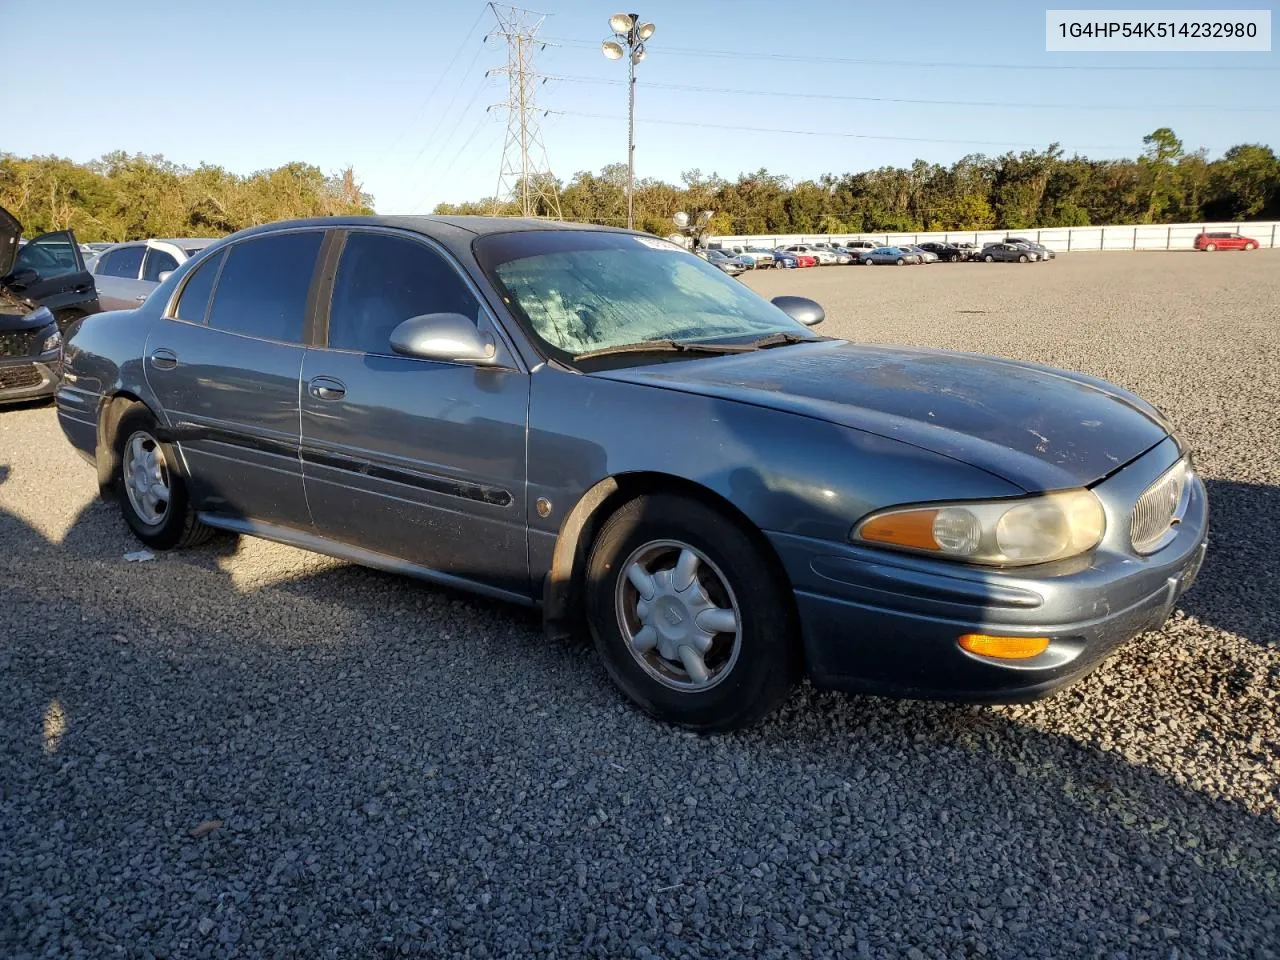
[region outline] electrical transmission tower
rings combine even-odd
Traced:
[[[518,200],[523,217],[542,216],[560,220],[562,216],[556,183],[551,173],[539,125],[535,94],[536,87],[543,78],[534,68],[533,57],[535,46],[547,46],[535,38],[545,19],[545,15],[521,8],[491,2],[489,6],[497,21],[497,28],[489,35],[504,38],[508,49],[507,66],[491,72],[507,74],[508,80],[508,100],[494,106],[506,109],[508,121],[497,187],[494,198],[495,207],[507,199]]]

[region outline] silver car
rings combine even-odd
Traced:
[[[145,301],[161,282],[181,264],[215,241],[208,238],[185,238],[181,239],[157,239],[120,243],[99,251],[95,259],[88,264],[97,288],[102,310],[130,309]]]
[[[656,716],[699,730],[739,727],[767,715],[806,672],[821,687],[992,702],[1036,698],[1086,673],[1120,643],[1161,623],[1196,576],[1207,544],[1207,497],[1184,445],[1150,403],[1095,378],[994,357],[854,343],[814,333],[822,308],[799,296],[766,300],[681,247],[645,234],[543,221],[472,217],[351,217],[282,222],[237,233],[179,266],[139,309],[91,315],[74,327],[64,347],[65,378],[57,394],[58,421],[138,538],[156,550],[197,544],[215,528],[274,540],[538,608],[552,633],[589,629],[608,675],[631,700]]]

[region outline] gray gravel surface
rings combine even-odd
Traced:
[[[1136,389],[1165,409],[1191,443],[1213,499],[1213,547],[1200,581],[1164,629],[1138,638],[1086,680],[1050,700],[1010,709],[895,702],[803,691],[765,725],[738,736],[696,737],[654,723],[620,701],[585,643],[546,643],[532,614],[263,542],[229,540],[135,564],[121,558],[136,548],[114,507],[95,502],[92,472],[61,440],[51,407],[0,411],[0,956],[349,957],[412,955],[662,957],[1275,957],[1280,951],[1280,736],[1277,727],[1280,489],[1280,252],[1249,254],[1074,254],[1045,265],[936,265],[908,268],[834,267],[747,277],[761,292],[810,294],[827,305],[833,335],[1000,353],[1085,370]]]

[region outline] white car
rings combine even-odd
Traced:
[[[836,265],[842,262],[839,255],[831,250],[812,244],[795,244],[782,248],[788,252],[805,254],[816,258],[819,265]],[[849,263],[852,259],[845,259],[843,263]]]
[[[157,239],[119,243],[101,251],[87,267],[94,277],[102,310],[134,309],[146,300],[150,293],[179,265],[215,241],[208,238],[188,238],[184,239]]]

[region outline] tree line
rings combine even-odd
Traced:
[[[1188,151],[1170,128],[1160,128],[1143,138],[1143,150],[1136,159],[1100,160],[1065,153],[1058,145],[999,156],[968,155],[948,166],[917,160],[908,168],[890,166],[799,181],[761,169],[730,180],[694,169],[683,172],[679,186],[647,177],[636,182],[637,227],[661,235],[671,234],[673,213],[712,210],[712,234],[867,233],[1002,229],[1129,223],[1159,223],[1280,219],[1280,160],[1268,145],[1241,143],[1211,161],[1205,150]],[[261,223],[299,217],[373,213],[373,200],[350,169],[327,175],[314,165],[295,163],[242,176],[211,164],[187,169],[158,156],[132,155],[117,151],[85,164],[50,156],[24,158],[0,152],[0,203],[22,220],[28,235],[72,227],[82,241],[116,241],[162,236],[218,236]],[[552,181],[564,219],[618,225],[626,223],[626,165],[613,164],[596,173],[579,171],[567,183]],[[518,214],[516,203],[487,198],[472,202],[437,205],[439,214]],[[544,200],[539,215],[554,213]]]
[[[695,169],[683,173],[679,187],[654,179],[637,179],[635,191],[636,227],[661,235],[672,233],[671,216],[678,211],[714,210],[711,234],[782,234],[907,232],[1270,219],[1280,219],[1280,160],[1268,145],[1241,143],[1211,161],[1205,150],[1188,151],[1170,128],[1160,128],[1143,138],[1143,151],[1136,159],[1094,160],[1078,155],[1068,157],[1058,145],[999,156],[969,155],[948,166],[917,160],[908,168],[889,166],[857,173],[827,174],[813,180],[796,181],[763,169],[740,175],[733,181]],[[614,164],[595,174],[583,170],[565,184],[556,183],[564,219],[619,225],[626,223],[626,164]],[[435,207],[440,214],[493,213],[517,215],[517,205],[490,199]],[[539,215],[553,213],[544,203]]]
[[[54,156],[20,157],[0,152],[0,205],[12,212],[23,224],[27,237],[54,230],[72,228],[80,241],[119,241],[152,237],[192,237],[224,235],[257,224],[298,217],[372,213],[372,198],[364,191],[350,168],[328,176],[315,166],[297,162],[246,175],[232,173],[219,166],[182,167],[159,156],[129,155],[119,150],[85,164]]]

